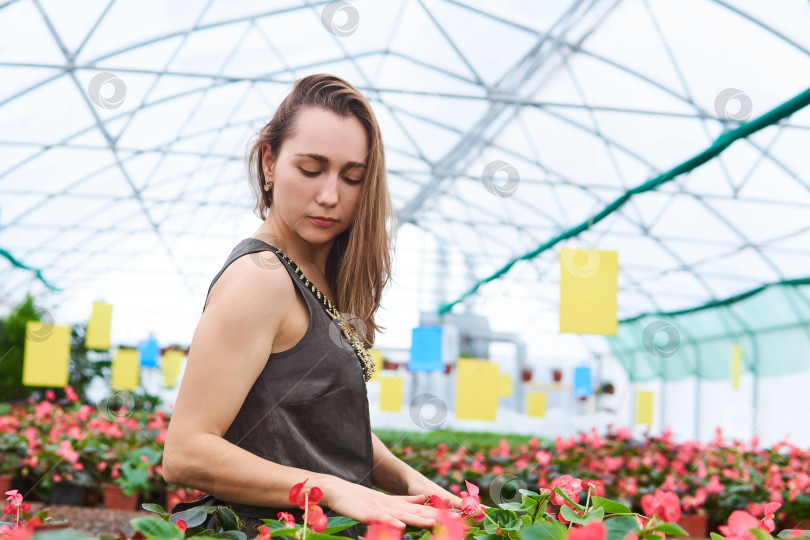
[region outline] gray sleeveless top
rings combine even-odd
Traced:
[[[310,323],[303,338],[290,349],[269,355],[267,363],[248,393],[240,409],[224,435],[224,439],[269,461],[314,472],[328,474],[371,488],[373,454],[367,393],[361,363],[352,347],[339,330],[318,300],[289,262],[282,257],[266,254],[255,262],[261,265],[283,265],[309,308]],[[230,507],[247,523],[243,531],[250,537],[255,536],[255,525],[261,525],[259,518],[276,519],[279,511],[292,513],[298,524],[303,523],[303,510],[296,507],[275,508],[245,505],[221,500],[209,495],[189,503],[182,503],[172,508],[172,513],[200,504],[225,505]],[[227,267],[239,257],[265,251],[274,251],[275,247],[255,238],[250,237],[241,241],[233,250],[209,287],[208,293]],[[355,538],[365,534],[366,526],[362,523],[335,534]],[[328,517],[339,515],[326,506],[321,505]],[[310,479],[307,486],[317,485]]]

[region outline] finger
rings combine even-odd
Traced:
[[[400,519],[413,526],[425,529],[432,529],[438,520],[428,517],[407,511],[402,514],[399,514]]]
[[[402,500],[407,500],[405,501],[411,502],[420,503],[427,499],[426,495],[422,494],[416,495],[405,495],[395,496]]]
[[[368,524],[377,523],[385,524],[386,525],[395,527],[403,530],[406,526],[406,524],[400,520],[390,515],[378,520],[369,520]]]

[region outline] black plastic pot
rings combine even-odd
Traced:
[[[50,499],[50,504],[56,504],[76,506],[83,506],[85,495],[85,487],[74,484],[62,482],[54,484],[51,492]]]

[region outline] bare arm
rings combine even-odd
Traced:
[[[196,488],[229,502],[268,507],[291,507],[287,496],[293,485],[309,478],[307,485],[320,487],[325,495],[321,503],[338,513],[365,523],[375,521],[403,527],[407,524],[430,529],[438,516],[436,509],[423,505],[424,496],[393,496],[326,474],[319,474],[265,460],[227,441],[223,437],[242,405],[250,389],[265,366],[275,338],[281,326],[284,307],[296,301],[296,292],[287,272],[281,265],[257,265],[248,257],[240,257],[229,266],[212,288],[208,304],[193,335],[188,361],[169,426],[164,449],[163,475],[166,482]]]
[[[454,508],[460,508],[462,499],[433,482],[401,460],[392,454],[382,441],[372,432],[374,470],[372,476],[373,485],[393,494],[402,495],[418,495],[423,494],[427,496],[434,495],[449,499]]]
[[[281,305],[295,301],[286,270],[279,265],[262,268],[245,256],[232,263],[215,283],[192,340],[189,357],[168,430],[164,453],[163,474],[167,482],[194,487],[224,500],[251,505],[289,507],[288,492],[293,485],[309,477],[308,485],[326,484],[332,479],[322,475],[268,461],[225,440],[223,436],[239,410],[248,392],[264,366],[281,323]],[[278,302],[268,302],[267,298],[276,298]]]

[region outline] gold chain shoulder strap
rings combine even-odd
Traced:
[[[320,303],[326,312],[333,320],[337,320],[337,323],[343,334],[352,346],[361,363],[365,383],[370,380],[375,370],[375,366],[372,358],[370,354],[366,349],[352,324],[344,318],[335,305],[328,300],[314,284],[307,279],[298,265],[279,248],[274,248],[275,253],[291,264],[294,270],[307,289],[309,289]]]

